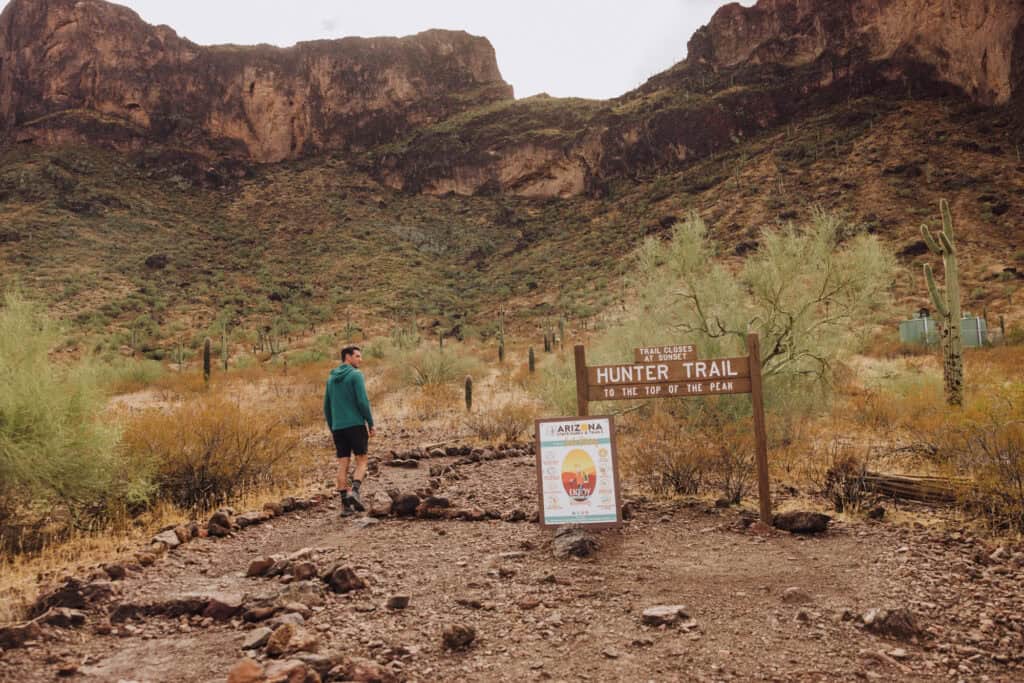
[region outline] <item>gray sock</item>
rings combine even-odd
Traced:
[[[356,493],[358,494],[360,490],[362,482],[362,480],[353,480],[352,486],[352,490]]]

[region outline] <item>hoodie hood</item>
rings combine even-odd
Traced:
[[[352,373],[356,371],[354,367],[348,364],[343,364],[330,371],[329,380],[332,383],[341,382]]]

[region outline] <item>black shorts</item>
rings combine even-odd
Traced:
[[[366,455],[368,451],[368,429],[364,426],[354,426],[338,430],[333,430],[332,434],[338,458],[348,458],[351,454],[360,455]]]

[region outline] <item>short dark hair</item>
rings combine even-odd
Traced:
[[[361,351],[360,347],[353,345],[342,348],[341,357],[343,363],[348,357],[352,355],[357,351]]]

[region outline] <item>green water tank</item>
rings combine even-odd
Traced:
[[[963,347],[975,348],[982,347],[988,343],[988,334],[986,321],[982,318],[965,314],[960,321],[961,327],[961,336]]]
[[[915,318],[901,322],[899,328],[900,342],[905,344],[928,345],[938,344],[939,336],[937,322],[931,318],[927,309],[921,309]]]

